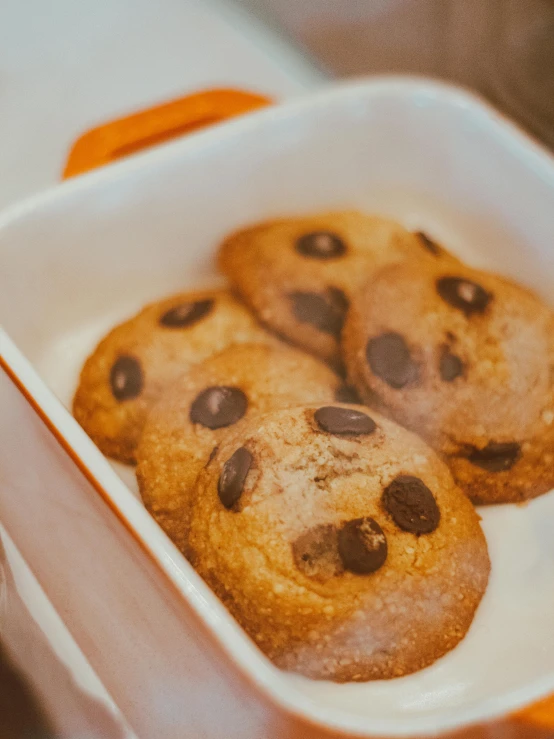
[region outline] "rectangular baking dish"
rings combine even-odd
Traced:
[[[92,665],[134,729],[141,725],[143,736],[261,739],[273,737],[398,736],[548,737],[554,725],[549,701],[529,709],[529,704],[554,693],[554,493],[521,507],[505,506],[481,511],[493,563],[491,584],[468,636],[456,650],[423,672],[397,680],[356,685],[314,682],[278,671],[260,653],[141,506],[133,492],[132,472],[107,462],[68,412],[80,365],[103,332],[150,300],[184,288],[214,282],[214,252],[225,233],[254,220],[324,209],[356,208],[395,216],[412,228],[423,228],[473,264],[493,268],[535,288],[548,301],[554,282],[554,159],[499,114],[469,93],[433,81],[399,78],[376,78],[326,90],[303,100],[258,112],[70,181],[7,211],[0,218],[0,314],[5,331],[0,332],[0,517]]]

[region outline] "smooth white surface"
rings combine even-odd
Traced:
[[[0,298],[0,315],[12,336],[63,401],[68,403],[83,353],[116,317],[123,317],[150,298],[208,279],[213,269],[213,251],[222,235],[234,227],[259,218],[325,208],[355,207],[394,215],[413,227],[423,227],[473,263],[494,267],[527,283],[549,298],[553,287],[552,208],[554,193],[554,163],[546,154],[473,97],[433,83],[385,80],[350,86],[222,126],[81,179],[11,211],[0,222],[0,260],[10,279]],[[524,507],[504,506],[482,512],[493,565],[491,584],[469,635],[456,650],[426,670],[400,680],[344,686],[309,681],[274,670],[256,651],[182,559],[159,536],[84,435],[48,395],[43,393],[56,424],[72,437],[81,456],[98,471],[113,498],[197,610],[210,622],[229,653],[282,705],[315,721],[368,736],[372,734],[405,735],[432,732],[504,713],[554,690],[554,523],[554,494],[547,495]],[[30,368],[25,368],[26,380],[41,394]],[[5,356],[17,359],[4,338]]]
[[[8,651],[18,668],[27,671],[29,678],[57,732],[60,739],[75,739],[77,735],[93,739],[137,739],[104,686],[77,645],[4,527],[0,525],[0,630],[3,648]]]
[[[58,181],[71,143],[86,129],[127,113],[207,87],[236,86],[284,99],[306,91],[322,81],[322,75],[297,50],[227,0],[42,0],[1,0],[0,13],[0,208]]]

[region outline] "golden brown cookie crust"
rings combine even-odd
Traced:
[[[84,364],[73,403],[74,416],[104,454],[126,463],[134,463],[135,451],[148,411],[167,385],[189,367],[235,343],[275,341],[260,326],[251,314],[227,290],[205,290],[179,294],[148,305],[132,318],[113,329],[100,343]],[[122,359],[132,370],[134,361],[140,365],[140,376],[130,388],[131,396],[121,399],[115,397],[111,382],[114,364]],[[159,321],[165,316],[169,316],[168,323],[178,324],[181,306],[196,306],[197,318],[187,325],[165,325]]]
[[[502,470],[491,473],[476,466],[463,456],[450,455],[446,460],[456,481],[475,504],[480,505],[509,502],[520,503],[547,493],[554,488],[554,351],[552,351],[551,376],[553,380],[548,398],[537,422],[529,436],[521,444],[521,451],[513,466],[506,470]]]
[[[137,452],[137,477],[142,497],[147,508],[178,547],[185,555],[190,519],[190,500],[197,476],[208,460],[210,453],[232,428],[233,424],[213,429],[191,419],[191,408],[196,398],[209,388],[224,387],[238,389],[245,395],[247,402],[243,415],[235,422],[241,422],[257,414],[306,403],[334,401],[340,379],[320,361],[293,348],[245,344],[233,346],[193,367],[169,387],[150,413]]]
[[[230,235],[220,247],[219,265],[243,299],[266,326],[295,344],[335,365],[340,361],[339,344],[340,330],[350,298],[375,269],[385,264],[416,256],[432,261],[448,262],[456,260],[435,243],[410,232],[393,220],[352,211],[343,211],[269,221],[252,226]],[[309,234],[320,234],[318,238],[306,240]],[[323,244],[323,252],[316,247]]]
[[[314,419],[318,406],[275,412],[244,424],[221,442],[215,455],[198,477],[190,540],[193,564],[257,644],[279,666],[319,680],[360,681],[401,676],[427,666],[453,648],[466,634],[487,584],[490,566],[486,543],[473,507],[454,483],[448,469],[418,437],[366,408],[338,404],[370,415],[378,427],[366,436],[342,436],[324,432]],[[383,531],[389,548],[385,563],[371,574],[360,575],[334,566],[334,556],[307,562],[314,569],[299,568],[298,543],[308,530],[337,531],[346,521],[371,516]],[[382,503],[383,492],[397,477],[415,476],[431,490],[441,515],[434,531],[419,535],[401,529]],[[242,447],[251,454],[251,464],[239,498],[230,510],[223,505],[217,487],[227,462]]]
[[[343,351],[350,378],[362,396],[408,428],[418,433],[448,460],[457,481],[476,503],[515,502],[546,492],[554,483],[554,470],[548,460],[552,453],[553,433],[548,434],[552,388],[550,348],[552,341],[552,313],[534,294],[506,279],[463,266],[420,265],[419,270],[407,263],[383,268],[354,299],[343,333]],[[448,292],[455,288],[468,291],[475,304],[465,304]],[[497,454],[496,465],[502,467],[502,454],[507,469],[492,470],[491,458]]]

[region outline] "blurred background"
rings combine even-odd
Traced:
[[[302,0],[238,0],[244,7],[276,24],[316,58],[334,76],[345,77],[370,73],[406,72],[445,78],[474,88],[490,98],[554,146],[554,2],[550,0]]]

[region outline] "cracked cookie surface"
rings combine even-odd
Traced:
[[[455,485],[448,469],[419,438],[366,407],[333,404],[283,410],[253,418],[225,437],[198,478],[193,508],[190,539],[192,563],[262,650],[279,666],[313,678],[340,681],[361,681],[401,676],[425,667],[457,645],[467,631],[487,585],[490,566],[485,538],[471,503]]]

